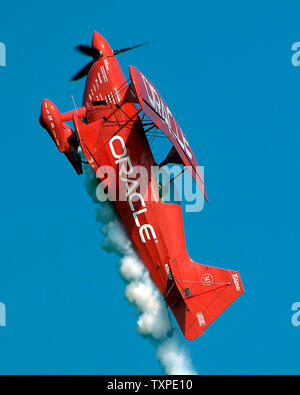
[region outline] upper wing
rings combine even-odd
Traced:
[[[193,177],[199,188],[207,200],[207,198],[204,184],[198,163],[185,136],[166,103],[152,83],[134,66],[130,66],[129,70],[131,79],[136,92],[138,102],[140,105],[143,111],[153,122],[157,127],[163,131],[173,144],[181,159],[184,165],[189,167],[189,169]]]

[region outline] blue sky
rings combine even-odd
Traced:
[[[239,270],[246,292],[195,342],[182,341],[189,351],[195,367],[200,374],[265,373],[299,373],[300,327],[293,327],[291,305],[300,300],[299,280],[300,276],[300,209],[299,158],[300,136],[299,114],[300,102],[300,69],[291,65],[291,45],[299,40],[300,2],[220,1],[160,2],[104,2],[91,0],[84,8],[80,1],[64,2],[53,0],[51,6],[35,1],[15,4],[7,2],[1,5],[0,41],[6,44],[7,67],[0,67],[0,121],[2,153],[0,256],[0,302],[5,303],[7,311],[7,327],[0,327],[0,373],[133,374],[161,374],[152,344],[136,335],[136,318],[134,309],[124,298],[125,285],[116,271],[118,258],[101,250],[101,236],[95,221],[94,208],[85,190],[82,177],[78,177],[39,125],[38,120],[42,98],[50,98],[62,112],[73,109],[71,94],[80,105],[84,81],[72,83],[68,80],[87,60],[72,50],[78,43],[90,43],[93,31],[97,30],[117,49],[154,38],[155,44],[120,56],[119,61],[126,74],[131,63],[137,66],[159,89],[191,144],[200,164],[205,166],[205,179],[210,202],[201,213],[184,215],[186,239],[189,254],[196,262]]]

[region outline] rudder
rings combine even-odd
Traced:
[[[189,340],[193,340],[198,336],[203,334],[205,329],[236,299],[244,292],[240,276],[238,272],[199,264],[191,260],[188,262],[179,262],[174,260],[169,263],[172,275],[180,296],[171,308],[185,336]]]

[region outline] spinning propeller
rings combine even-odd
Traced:
[[[74,48],[81,53],[85,55],[89,56],[93,58],[94,59],[90,62],[71,78],[72,81],[75,81],[87,75],[92,66],[99,58],[103,56],[102,52],[95,48],[91,46],[82,45],[78,45],[78,46]],[[146,42],[125,48],[112,51],[115,56],[116,55],[134,49],[150,44],[152,44],[152,41],[148,41],[150,42]]]

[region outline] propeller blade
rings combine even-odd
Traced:
[[[92,66],[99,58],[103,56],[102,52],[93,47],[85,45],[79,45],[75,47],[76,50],[85,55],[90,56],[94,59],[90,62],[71,78],[71,81],[75,81],[80,79],[88,74]],[[150,44],[152,44],[152,41],[148,41],[143,43],[132,46],[126,48],[120,49],[113,51],[114,55],[117,55],[124,52],[144,46]]]
[[[75,81],[78,80],[83,77],[86,76],[93,65],[94,63],[94,61],[91,61],[76,74],[71,78],[71,81]]]
[[[152,41],[147,41],[149,42],[146,42],[139,44],[129,47],[117,50],[114,50],[114,55],[117,55],[124,52],[134,49],[150,44],[152,44]]]
[[[90,56],[94,59],[94,61],[98,60],[100,58],[101,54],[98,50],[92,47],[84,45],[79,45],[75,47],[76,50],[85,55]]]

